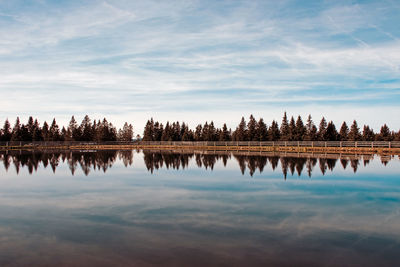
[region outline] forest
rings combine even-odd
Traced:
[[[33,119],[31,115],[26,124],[21,124],[19,117],[18,116],[13,127],[11,127],[10,122],[6,119],[3,127],[0,131],[0,141],[80,141],[94,141],[98,142],[111,141],[131,141],[133,138],[133,127],[131,124],[125,123],[122,129],[117,130],[112,123],[108,122],[105,117],[101,122],[100,120],[92,122],[88,115],[86,115],[79,126],[73,115],[67,128],[63,127],[60,129],[55,118],[50,125],[45,121],[42,126],[40,124],[37,119]]]
[[[310,114],[304,123],[300,115],[295,119],[292,115],[290,120],[285,111],[280,125],[274,119],[268,126],[262,117],[258,121],[252,114],[247,122],[243,116],[237,127],[233,130],[227,127],[225,122],[221,128],[217,128],[212,121],[197,125],[194,129],[190,129],[186,122],[168,122],[164,125],[152,118],[146,122],[142,139],[138,134],[137,138],[146,141],[400,141],[400,132],[391,131],[385,123],[377,133],[369,126],[364,124],[361,130],[355,119],[350,126],[344,121],[338,129],[332,121],[328,121],[323,117],[317,127]],[[49,124],[45,121],[42,126],[37,120],[30,116],[26,124],[21,123],[18,116],[13,127],[7,118],[0,130],[0,141],[94,141],[98,142],[113,141],[132,141],[134,137],[133,125],[126,123],[118,131],[115,126],[105,118],[101,120],[91,120],[87,114],[80,124],[72,117],[67,127],[60,128],[55,119]]]
[[[227,125],[223,124],[222,128],[216,128],[213,121],[197,125],[195,129],[190,129],[187,123],[172,122],[172,124],[168,122],[164,125],[152,119],[148,120],[144,129],[143,138],[144,141],[400,141],[400,132],[391,131],[385,123],[381,128],[379,132],[375,133],[373,129],[365,124],[361,130],[356,120],[349,126],[344,121],[338,130],[332,121],[328,122],[323,116],[317,128],[310,114],[304,124],[300,115],[296,119],[292,116],[289,120],[285,111],[280,126],[277,121],[273,120],[270,125],[266,124],[263,118],[259,118],[258,122],[252,114],[247,122],[242,116],[240,123],[234,130],[228,129]]]

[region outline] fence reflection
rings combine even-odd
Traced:
[[[313,170],[319,168],[320,172],[325,175],[327,171],[332,171],[340,164],[343,169],[351,168],[355,174],[359,167],[368,165],[374,157],[379,157],[382,164],[386,165],[391,160],[396,156],[390,155],[384,156],[371,155],[358,155],[328,154],[261,152],[239,152],[170,150],[172,151],[158,150],[145,150],[141,151],[125,150],[101,150],[97,151],[0,151],[0,161],[2,161],[6,172],[13,165],[18,175],[21,168],[27,168],[30,175],[41,167],[46,168],[50,168],[55,173],[60,164],[66,164],[73,176],[80,167],[85,175],[89,175],[91,171],[101,171],[105,172],[110,168],[118,161],[121,161],[125,167],[132,167],[135,153],[143,153],[143,159],[146,167],[149,172],[153,173],[157,170],[164,168],[169,169],[187,169],[192,163],[200,168],[213,170],[216,164],[220,162],[225,166],[231,161],[236,162],[239,166],[240,171],[244,175],[247,170],[251,177],[257,172],[262,173],[268,165],[274,172],[279,166],[285,179],[290,175],[297,175],[299,176],[306,175],[311,178]]]

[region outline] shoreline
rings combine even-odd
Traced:
[[[135,150],[139,149],[148,150],[178,150],[187,151],[191,150],[206,151],[225,151],[229,152],[233,151],[264,152],[279,152],[300,153],[355,154],[373,154],[396,155],[400,155],[400,142],[354,142],[353,146],[348,142],[311,142],[296,142],[298,141],[286,142],[281,141],[279,142],[189,142],[141,142],[110,144],[110,143],[62,143],[48,142],[21,144],[14,144],[0,145],[0,151],[6,151],[25,150],[32,151],[55,150]],[[297,143],[297,145],[292,144]]]

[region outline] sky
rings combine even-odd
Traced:
[[[73,114],[80,122],[85,114],[97,119],[105,117],[119,128],[126,121],[133,124],[136,133],[142,133],[146,121],[151,117],[159,121],[187,121],[192,129],[199,123],[213,120],[218,128],[225,122],[234,129],[243,115],[247,119],[251,113],[257,118],[262,117],[269,124],[274,119],[280,122],[284,111],[290,116],[302,115],[304,121],[309,113],[318,125],[322,116],[340,125],[344,120],[351,124],[355,118],[360,125],[368,124],[376,130],[384,123],[397,132],[400,128],[400,0],[361,1],[215,1],[211,0],[161,1],[106,0],[102,1],[48,0],[27,1],[17,0],[0,0],[0,124],[8,117],[13,125],[17,115],[25,122],[30,114],[42,121],[56,118],[59,124],[66,125]]]

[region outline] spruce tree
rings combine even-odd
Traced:
[[[75,141],[80,141],[81,139],[81,132],[75,119],[73,115],[69,123],[68,129],[71,135],[70,138]]]
[[[307,120],[305,137],[304,136],[304,140],[309,141],[314,141],[316,140],[317,130],[315,125],[312,119],[311,115],[309,115]]]
[[[32,140],[35,141],[43,141],[42,130],[37,119],[35,119],[33,132],[32,135]]]
[[[170,125],[168,121],[167,120],[166,127],[165,125],[164,130],[162,134],[162,141],[169,141],[173,140],[171,138],[170,129]]]
[[[297,140],[296,139],[296,124],[293,116],[292,115],[289,125],[289,136],[288,140],[293,141]]]
[[[350,130],[348,136],[348,140],[353,141],[360,141],[361,139],[361,135],[359,131],[358,125],[356,121],[357,120],[354,120],[352,126],[351,124]]]
[[[286,112],[285,110],[280,129],[280,136],[281,140],[286,141],[290,139],[289,134],[289,125]]]
[[[336,128],[333,122],[331,120],[328,124],[324,135],[323,138],[326,141],[337,141],[338,135]]]
[[[143,134],[143,141],[153,141],[154,134],[153,129],[154,131],[154,122],[152,117],[151,120],[148,120],[145,127]]]
[[[257,124],[256,133],[257,131],[257,140],[255,141],[267,141],[268,139],[268,130],[267,126],[264,122],[263,118],[260,118]]]
[[[235,136],[236,140],[234,141],[247,141],[247,129],[246,122],[244,118],[245,117],[242,117],[240,122],[238,126],[235,131]]]
[[[80,127],[82,136],[81,135],[81,140],[84,141],[92,141],[94,138],[94,134],[92,128],[92,124],[90,119],[88,115],[85,115],[85,116],[81,123]]]
[[[318,136],[319,140],[323,141],[324,140],[325,130],[326,132],[327,123],[324,117],[321,120],[320,124],[319,125]]]
[[[250,115],[249,121],[247,125],[247,140],[252,141],[256,141],[259,139],[256,137],[257,133],[256,132],[257,122],[253,116],[254,115]]]
[[[280,133],[278,123],[274,120],[273,120],[270,127],[269,126],[268,132],[268,136],[270,141],[276,141],[280,139]]]
[[[226,123],[224,123],[224,124],[221,131],[219,139],[219,141],[230,141],[230,134],[227,127]]]
[[[209,133],[208,135],[209,127],[208,122],[206,121],[203,126],[202,129],[202,140],[205,141],[211,141],[207,138],[209,138]]]
[[[60,132],[59,127],[56,122],[56,119],[54,118],[51,125],[49,129],[49,141],[59,141],[60,137]]]
[[[364,125],[363,129],[362,138],[363,141],[374,141],[375,139],[375,134],[371,128],[367,125]]]
[[[202,125],[200,124],[199,123],[196,127],[195,131],[194,136],[195,141],[203,141],[202,136]]]
[[[341,126],[339,133],[339,140],[343,141],[347,141],[348,139],[349,128],[348,127],[345,121],[344,121]]]
[[[216,131],[213,121],[211,121],[209,126],[208,133],[208,141],[217,141],[216,135]]]
[[[41,131],[42,137],[41,139],[44,141],[49,141],[49,127],[46,121],[43,124]]]
[[[306,135],[306,127],[304,125],[300,115],[299,115],[296,122],[296,130],[295,139],[296,141],[300,141],[304,140],[304,139]]]
[[[11,127],[11,126],[8,119],[6,119],[4,123],[4,125],[2,129],[2,141],[10,141],[11,139],[12,134]]]
[[[28,120],[27,127],[29,139],[32,140],[33,138],[34,125],[34,121],[32,116],[30,116]]]
[[[17,117],[17,118],[12,131],[11,141],[21,141],[21,126],[19,117]]]
[[[377,136],[377,139],[380,141],[392,141],[392,136],[391,132],[389,128],[389,127],[385,124],[381,127],[380,132]]]

